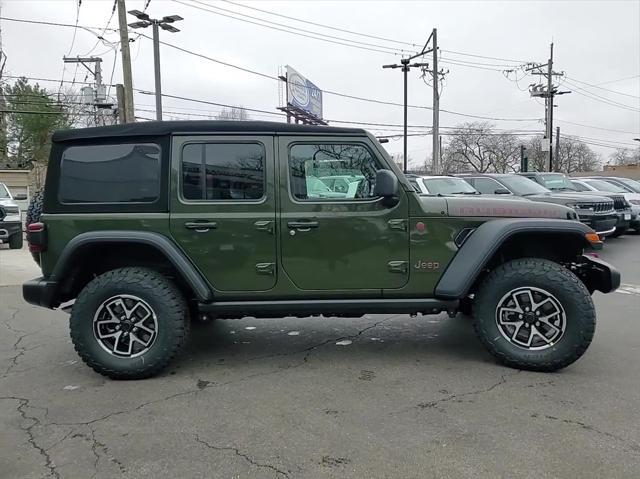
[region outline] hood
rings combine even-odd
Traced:
[[[13,199],[9,198],[0,198],[0,206],[18,206],[16,202]]]
[[[499,197],[489,197],[484,195],[472,197],[446,197],[449,216],[472,217],[512,217],[537,218],[577,219],[576,213],[570,208],[561,205],[550,203],[543,203],[535,201],[524,201],[520,199],[506,198],[502,195],[495,195]],[[420,197],[420,201],[424,204],[428,201],[427,197]],[[424,211],[430,211],[426,207]]]
[[[588,201],[593,203],[608,202],[610,203],[612,200],[608,198],[601,196],[589,194],[583,194],[579,192],[552,192],[550,193],[544,193],[528,196],[526,198],[536,201],[540,201],[547,202],[564,204],[582,202]]]

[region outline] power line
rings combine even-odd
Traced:
[[[575,82],[595,88],[596,88],[609,92],[616,94],[625,96],[637,99],[640,99],[640,96],[634,95],[629,94],[601,87],[600,86],[581,81],[574,78],[571,78],[567,77],[567,79],[569,79]]]
[[[368,44],[368,43],[336,37],[329,37],[321,33],[308,31],[294,27],[287,26],[282,24],[260,19],[257,20],[268,24],[259,23],[255,21],[244,18],[240,18],[224,13],[209,9],[212,8],[218,9],[238,15],[256,19],[255,17],[231,11],[210,5],[206,8],[184,2],[180,0],[173,0],[174,2],[203,11],[224,17],[274,30],[321,41],[374,52],[396,55],[406,51],[390,47]],[[287,30],[284,28],[294,29],[305,33],[299,33],[295,31]],[[373,45],[371,46],[360,46],[362,45]],[[285,28],[278,27],[283,25]],[[313,35],[323,35],[321,36],[315,36]],[[384,48],[388,50],[382,50]]]
[[[636,135],[640,133],[639,132],[635,132],[619,130],[593,126],[573,122],[565,120],[558,119],[557,121],[577,126],[594,129],[613,132],[623,133],[632,135]]]
[[[80,9],[82,1],[83,0],[77,0],[76,16],[74,32],[73,33],[72,41],[68,52],[66,56],[70,55],[72,50],[75,43],[78,26]]]
[[[623,81],[640,77],[640,75],[633,75],[633,76],[621,78],[621,79],[612,80],[598,83],[595,85],[601,85],[613,83]]]
[[[523,64],[527,63],[527,61],[523,60],[510,59],[497,57],[479,55],[450,50],[441,49],[442,52],[447,53],[456,54],[460,55],[465,56],[488,59],[492,60],[505,61]]]
[[[104,39],[103,37],[109,27],[114,16],[116,11],[117,4],[117,0],[114,1],[111,13],[105,26],[101,33],[99,34],[96,42],[90,50],[82,56],[89,56]],[[102,54],[97,55],[102,57]]]
[[[160,41],[161,44],[166,46],[200,58],[232,68],[265,78],[277,81],[281,81],[278,77],[210,57],[206,55],[192,51],[164,41]],[[327,90],[323,90],[324,94],[331,95],[354,100],[386,105],[403,107],[401,103],[383,100],[368,98]],[[538,121],[538,118],[502,118],[471,114],[442,109],[439,111],[453,115],[484,120],[503,121]],[[73,27],[73,25],[50,22],[0,17],[0,19],[25,23],[30,23],[68,27]],[[409,108],[428,110],[432,110],[430,106],[414,105],[408,105]],[[89,29],[100,29],[100,27],[83,27],[79,26],[79,28],[83,28],[95,35],[97,34]],[[141,37],[151,40],[149,36],[140,33]]]
[[[605,104],[627,110],[629,111],[640,112],[640,108],[638,108],[628,105],[623,104],[609,99],[596,94],[585,89],[576,84],[574,84],[568,80],[565,82],[572,87],[578,94],[599,102]]]
[[[232,4],[236,6],[278,17],[287,19],[328,29],[359,36],[405,45],[413,47],[420,48],[421,46],[417,44],[378,36],[341,28],[325,24],[310,21],[281,14],[242,4],[227,0],[221,0],[227,3]]]

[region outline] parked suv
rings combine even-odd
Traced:
[[[463,178],[482,194],[491,194],[522,196],[537,202],[545,202],[564,205],[570,207],[577,213],[579,220],[593,228],[602,239],[614,233],[618,217],[614,208],[613,201],[607,198],[596,196],[590,196],[586,198],[582,195],[563,192],[553,192],[531,180],[515,174],[462,174],[458,176]]]
[[[20,208],[4,183],[0,183],[0,243],[5,242],[9,244],[10,249],[20,249],[23,245],[23,232]],[[23,199],[19,197],[18,199]]]
[[[600,192],[613,193],[624,196],[625,199],[630,206],[631,213],[629,226],[637,231],[640,230],[640,193],[630,192],[622,186],[602,179],[585,177],[586,178],[571,178],[571,183],[578,191],[593,192],[599,193]]]
[[[53,135],[41,216],[28,225],[29,248],[38,258],[43,276],[24,284],[23,294],[28,303],[70,311],[71,339],[82,360],[100,373],[113,378],[144,378],[164,369],[186,340],[190,319],[200,314],[228,318],[249,316],[270,317],[328,315],[353,318],[368,313],[453,314],[472,307],[478,337],[493,355],[508,366],[549,372],[569,365],[585,352],[595,332],[595,312],[590,293],[597,290],[607,293],[617,288],[621,279],[614,267],[584,252],[602,245],[591,228],[574,220],[576,214],[565,206],[499,199],[419,196],[374,137],[363,130],[262,122],[182,121],[145,123],[61,131]],[[346,180],[337,195],[320,195],[316,179],[332,189],[334,176]]]
[[[575,194],[582,194],[591,198],[595,195],[602,197],[609,197],[614,203],[614,207],[617,216],[616,229],[611,235],[615,237],[623,235],[628,229],[630,225],[632,213],[631,206],[622,194],[603,191],[594,192],[590,191],[582,191],[575,186],[566,175],[562,173],[548,172],[527,172],[525,173],[519,173],[554,192],[565,192]]]

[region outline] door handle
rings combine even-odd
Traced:
[[[212,229],[217,229],[217,222],[187,222],[184,224],[187,229],[196,230],[196,232],[206,232]]]
[[[308,231],[312,228],[318,228],[320,224],[316,221],[288,221],[287,226],[291,229],[302,231]]]

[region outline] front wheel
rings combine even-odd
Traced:
[[[492,355],[506,365],[514,368],[538,371],[553,371],[566,367],[581,357],[591,343],[595,330],[596,319],[594,305],[587,289],[577,276],[559,264],[543,259],[528,258],[514,260],[498,266],[484,280],[475,297],[474,308],[475,328],[479,338]]]
[[[18,233],[16,233],[9,238],[9,245],[10,249],[21,249],[23,246],[23,234],[21,229]]]
[[[171,281],[161,274],[147,268],[129,267],[110,271],[95,278],[82,290],[73,306],[70,321],[70,332],[75,349],[84,362],[99,373],[114,379],[140,379],[153,376],[166,367],[186,341],[189,325],[187,305],[182,293]]]

